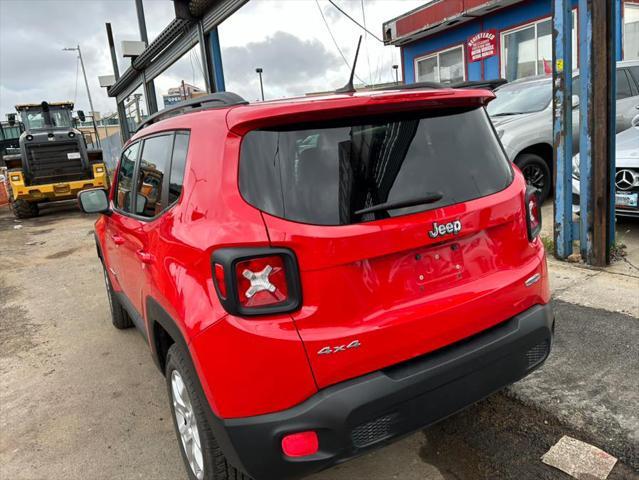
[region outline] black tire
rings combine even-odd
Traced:
[[[541,157],[535,154],[530,153],[521,154],[516,158],[514,163],[520,168],[526,180],[527,184],[531,185],[538,189],[540,202],[544,202],[549,196],[551,192],[552,182],[552,175],[549,167],[546,161]]]
[[[12,190],[9,184],[7,188],[9,196],[10,207],[15,217],[19,219],[33,218],[39,215],[39,209],[37,203],[33,202],[29,202],[22,200],[14,200]]]
[[[180,345],[174,343],[168,350],[166,362],[165,375],[172,417],[179,447],[189,480],[252,480],[232,466],[227,460],[215,439],[204,412],[204,408],[209,408],[200,387],[188,355]],[[187,398],[190,402],[197,427],[196,429],[200,442],[202,457],[202,466],[201,475],[197,477],[189,462],[178,426],[172,382],[174,370],[180,376],[187,394]],[[187,423],[183,421],[181,425]]]
[[[119,301],[113,289],[107,273],[106,267],[102,264],[105,284],[111,316],[111,321],[115,328],[120,329],[127,329],[132,327],[133,325],[132,321],[124,308]]]

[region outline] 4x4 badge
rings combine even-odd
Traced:
[[[362,345],[359,340],[354,340],[346,345],[340,345],[332,347],[328,346],[324,347],[317,352],[318,355],[323,355],[336,353],[345,351],[348,349],[358,348]]]
[[[449,222],[445,224],[438,224],[437,222],[433,222],[433,227],[432,231],[429,231],[428,234],[433,239],[443,235],[452,234],[457,235],[462,229],[462,224],[460,220],[458,220],[453,222]]]

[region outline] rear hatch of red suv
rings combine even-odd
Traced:
[[[301,285],[301,307],[290,313],[305,347],[319,388],[416,358],[486,330],[535,304],[547,302],[547,287],[541,242],[529,239],[523,177],[510,166],[482,105],[491,97],[487,91],[456,95],[450,91],[447,99],[436,91],[429,103],[427,92],[357,99],[356,106],[342,107],[339,100],[313,107],[314,111],[280,112],[273,106],[264,120],[245,123],[240,153],[239,185],[242,196],[250,204],[261,210],[272,246],[288,248],[297,256]]]

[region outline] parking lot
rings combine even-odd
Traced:
[[[82,215],[72,202],[44,209],[41,218],[16,222],[6,207],[0,210],[1,273],[0,280],[0,432],[0,477],[8,479],[106,479],[131,478],[186,479],[170,417],[164,380],[152,362],[143,339],[134,329],[119,332],[110,325],[106,296],[92,236],[92,217]],[[637,447],[632,445],[632,431],[639,423],[630,406],[636,399],[636,389],[623,392],[621,406],[606,404],[621,394],[613,389],[637,378],[637,319],[631,304],[630,315],[575,306],[560,299],[572,295],[567,273],[560,273],[556,281],[557,346],[547,365],[508,394],[498,394],[430,428],[383,449],[314,476],[313,480],[346,479],[470,479],[479,478],[558,479],[570,477],[541,463],[540,456],[565,433],[592,442],[621,458],[609,479],[637,478]],[[565,377],[560,364],[570,362],[569,357],[591,369],[600,362],[606,367],[596,372],[574,370]],[[619,287],[631,289],[638,279],[624,274]],[[579,390],[603,404],[602,409],[580,399]],[[617,342],[613,352],[605,352],[601,342]],[[587,385],[587,375],[595,375],[598,385]],[[601,328],[599,337],[587,329]],[[539,396],[539,404],[525,401]],[[566,393],[553,385],[564,384]],[[638,225],[630,223],[628,229],[634,231]],[[577,347],[573,342],[582,334]]]

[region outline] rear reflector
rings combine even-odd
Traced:
[[[528,186],[526,190],[525,195],[527,230],[529,240],[532,241],[538,236],[541,230],[542,223],[541,210],[538,194],[538,190],[534,187]]]
[[[227,298],[227,293],[225,280],[224,275],[224,268],[221,264],[215,263],[214,266],[214,272],[216,284],[218,288],[220,296],[223,298]]]
[[[282,450],[285,455],[291,457],[303,457],[315,454],[319,451],[319,442],[318,437],[315,431],[307,431],[288,435],[282,438]]]

